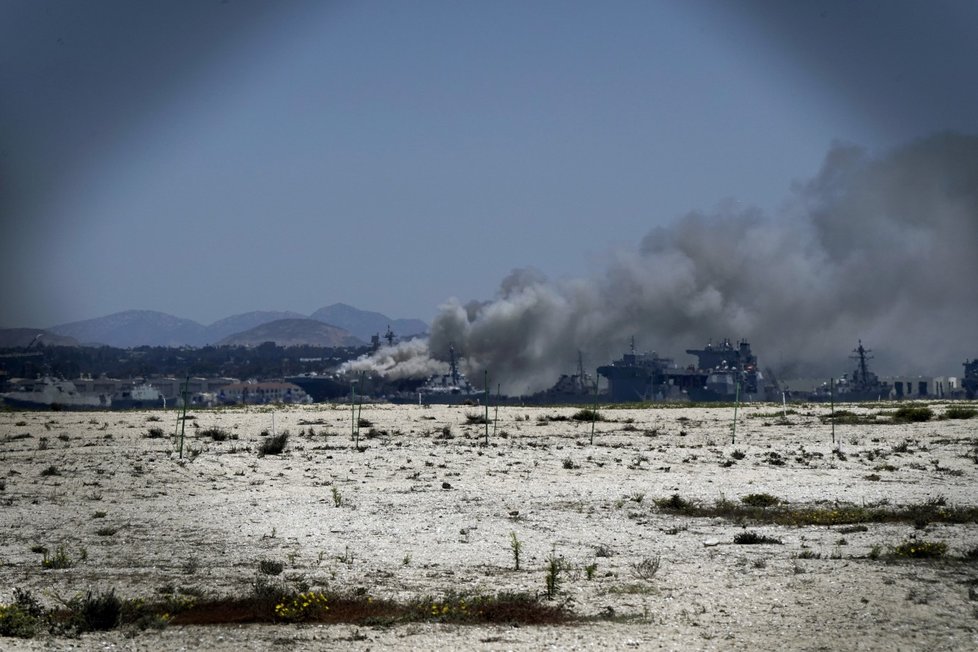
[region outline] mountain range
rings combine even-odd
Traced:
[[[288,311],[255,311],[226,317],[206,326],[195,321],[152,310],[129,310],[97,318],[63,324],[46,329],[49,333],[73,339],[83,344],[99,344],[122,348],[142,346],[202,346],[221,343],[265,341],[275,341],[281,345],[296,344],[317,344],[321,346],[343,346],[369,342],[372,335],[383,335],[389,326],[400,338],[427,332],[428,325],[419,319],[392,319],[381,313],[361,310],[347,304],[337,303],[319,309],[308,316]],[[335,331],[318,328],[319,323],[334,327]],[[320,344],[326,341],[345,342],[341,344]]]

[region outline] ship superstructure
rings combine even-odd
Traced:
[[[694,401],[732,401],[738,398],[747,401],[757,399],[761,390],[762,375],[758,369],[757,358],[751,351],[750,343],[745,340],[740,340],[735,348],[729,339],[724,338],[718,346],[710,342],[702,349],[689,349],[685,352],[698,358],[697,369],[706,373],[707,377],[703,386],[691,389],[689,393],[690,399]]]

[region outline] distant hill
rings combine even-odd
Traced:
[[[311,345],[325,347],[356,346],[365,343],[343,329],[313,319],[301,318],[299,319],[282,319],[263,324],[249,330],[229,336],[217,342],[218,345],[257,346],[270,340],[280,346]]]
[[[372,335],[378,334],[383,336],[389,325],[398,337],[405,337],[409,335],[415,335],[427,332],[428,326],[425,322],[417,319],[392,319],[381,313],[361,310],[347,304],[337,303],[319,309],[312,313],[311,318],[317,320],[337,326],[348,331],[365,342],[369,342]]]
[[[225,338],[277,320],[290,319],[307,319],[306,315],[289,311],[253,311],[228,317],[217,321],[207,326],[207,343],[213,343],[218,342]]]
[[[32,343],[37,335],[42,335],[31,349],[41,346],[78,346],[79,342],[75,338],[59,335],[42,329],[32,328],[9,328],[0,330],[0,348],[21,348],[26,347]]]
[[[51,334],[71,338],[82,344],[106,345],[121,348],[131,348],[141,346],[190,346],[197,347],[224,342],[229,337],[275,321],[298,319],[308,319],[305,315],[289,311],[253,311],[224,318],[206,326],[194,321],[156,311],[142,310],[130,310],[98,318],[62,324],[47,329]],[[427,332],[427,323],[416,319],[392,319],[380,313],[361,310],[345,304],[335,304],[318,310],[309,318],[341,329],[365,343],[375,334],[383,335],[389,325],[399,337]]]
[[[72,337],[84,344],[101,344],[123,348],[128,348],[146,345],[151,346],[203,346],[207,341],[207,329],[195,321],[179,318],[162,312],[143,310],[130,310],[103,317],[60,325],[48,329],[57,334]]]

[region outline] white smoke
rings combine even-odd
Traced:
[[[762,365],[788,376],[842,373],[852,366],[847,357],[859,338],[875,350],[878,372],[960,375],[960,361],[978,354],[978,149],[978,137],[944,134],[917,141],[876,160],[855,146],[833,146],[816,178],[793,189],[789,207],[775,217],[729,205],[708,213],[692,212],[668,227],[656,227],[641,240],[636,250],[617,252],[599,277],[556,282],[531,269],[515,270],[503,280],[495,300],[464,305],[453,298],[440,308],[427,343],[414,340],[353,363],[395,378],[443,370],[452,345],[463,358],[462,370],[478,380],[484,368],[511,394],[541,390],[576,367],[577,352],[582,350],[589,370],[620,355],[633,335],[640,349],[653,349],[684,364],[692,361],[683,351],[723,337],[749,339]]]

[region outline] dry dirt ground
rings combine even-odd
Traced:
[[[284,579],[296,585],[349,591],[402,600],[448,593],[544,592],[546,559],[554,554],[564,562],[558,599],[579,617],[573,624],[556,626],[484,626],[417,623],[383,627],[303,625],[171,626],[158,631],[127,628],[72,637],[0,638],[1,649],[218,649],[434,649],[975,650],[978,638],[978,523],[868,523],[862,532],[835,526],[750,525],[746,528],[781,540],[782,544],[738,545],[732,541],[746,526],[724,518],[673,515],[655,503],[673,495],[705,504],[768,493],[796,508],[841,504],[906,506],[930,502],[967,507],[978,506],[978,419],[836,425],[834,445],[825,405],[802,405],[784,420],[779,405],[740,407],[735,443],[731,443],[732,407],[619,409],[603,406],[591,443],[591,424],[548,418],[574,415],[574,408],[501,407],[485,446],[485,426],[466,423],[480,408],[363,405],[360,451],[353,447],[349,406],[321,406],[196,410],[188,421],[183,459],[175,451],[176,412],[0,412],[0,603],[10,603],[15,587],[29,589],[49,607],[80,593],[115,589],[120,596],[153,598],[168,587],[227,596],[248,593],[264,559],[284,563]],[[943,559],[892,558],[893,547],[912,539],[948,544]],[[283,455],[257,456],[263,429],[291,433]],[[62,569],[43,569],[36,547],[63,548],[75,565]],[[849,406],[855,414],[885,414],[893,405]],[[200,433],[217,427],[237,437],[218,442]],[[522,543],[521,570],[514,570],[513,534]],[[657,559],[660,569],[641,578],[641,561]],[[163,438],[147,436],[153,427],[164,429]],[[951,404],[933,403],[936,416]]]

